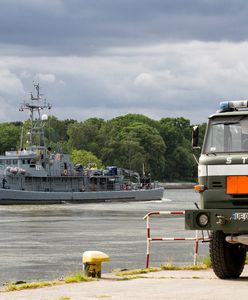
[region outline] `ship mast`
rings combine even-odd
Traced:
[[[29,117],[30,125],[30,126],[28,134],[29,135],[28,140],[28,147],[30,148],[36,144],[38,146],[45,146],[44,126],[44,122],[43,121],[47,119],[47,115],[43,114],[42,116],[41,112],[45,109],[51,109],[51,105],[48,103],[46,103],[46,100],[40,92],[40,88],[39,83],[34,83],[34,86],[36,91],[36,95],[34,96],[32,92],[30,94],[30,98],[31,102],[24,101],[21,105],[19,111],[23,111],[24,109],[29,110],[30,114],[30,119]]]

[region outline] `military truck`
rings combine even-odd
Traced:
[[[200,196],[200,209],[188,210],[185,213],[185,225],[186,229],[195,230],[208,230],[210,233],[210,256],[214,272],[220,279],[238,278],[243,270],[246,258],[246,253],[248,249],[248,100],[239,100],[237,101],[225,101],[220,103],[220,110],[213,114],[209,118],[203,143],[199,154],[196,158],[198,162],[198,183],[195,187],[195,191],[199,192]],[[199,126],[194,126],[192,133],[192,144],[194,149],[199,149],[198,143],[199,131]]]

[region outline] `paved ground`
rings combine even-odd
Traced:
[[[211,270],[193,271],[162,271],[154,273],[144,274],[144,278],[128,280],[117,280],[112,274],[103,274],[99,281],[77,283],[30,290],[24,290],[16,292],[0,292],[0,300],[72,300],[95,299],[127,299],[125,300],[134,299],[136,300],[141,299],[172,299],[195,300],[220,300],[247,299],[248,283],[248,266],[246,266],[240,278],[236,280],[221,280],[217,278]]]

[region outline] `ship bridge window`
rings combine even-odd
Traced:
[[[22,162],[22,164],[29,164],[33,162],[29,159],[25,159],[27,160],[23,159]]]
[[[11,160],[6,160],[6,164],[9,165],[11,164]]]
[[[93,184],[97,184],[97,178],[93,177],[90,178],[90,183]]]
[[[16,165],[17,164],[17,160],[13,160],[13,165]]]
[[[27,162],[28,165],[29,163],[30,168],[35,168],[36,166],[35,162],[32,158],[32,160],[28,159]]]
[[[102,185],[106,184],[106,178],[100,178],[100,184]]]

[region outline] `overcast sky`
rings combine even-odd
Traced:
[[[220,100],[239,99],[248,99],[248,0],[86,0],[0,0],[0,122],[22,120],[27,119],[27,115],[18,111],[19,105],[32,89],[32,81],[39,81],[46,98],[53,106],[52,114],[61,119],[71,118],[81,121],[91,117],[98,117],[106,119],[129,113],[142,113],[156,120],[165,117],[184,117],[190,119],[192,124],[205,122],[209,114],[217,111]]]

